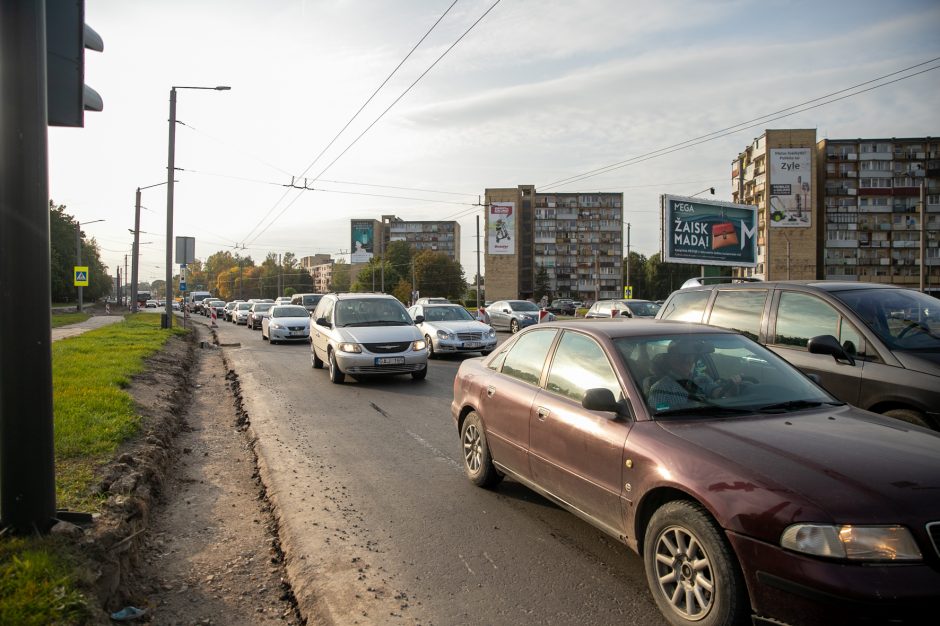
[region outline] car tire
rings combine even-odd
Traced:
[[[428,367],[426,364],[423,369],[416,371],[411,372],[411,377],[415,380],[424,380],[427,376],[428,371]]]
[[[264,333],[263,328],[261,330],[261,337],[262,341],[269,339],[266,337]]]
[[[330,379],[333,384],[342,384],[345,379],[345,374],[340,369],[336,360],[335,354],[331,349],[328,353],[329,369]]]
[[[490,355],[493,351],[494,350],[484,350],[486,351],[481,351],[481,356],[485,357]]]
[[[428,353],[428,359],[435,358],[436,356],[431,338],[428,334],[424,336],[427,345]]]
[[[900,420],[919,426],[930,429],[931,425],[928,423],[923,414],[915,410],[909,409],[894,409],[884,413],[885,416]]]
[[[323,369],[324,362],[319,358],[314,349],[311,349],[311,364],[314,369]]]
[[[519,324],[517,320],[513,319],[510,323],[510,327],[509,329],[511,334],[515,334],[519,332]]]
[[[648,584],[658,608],[670,623],[676,625],[716,626],[720,624],[743,624],[749,621],[751,611],[745,585],[733,552],[714,521],[702,506],[696,503],[680,500],[666,503],[654,513],[647,527],[644,543],[643,556]]]
[[[481,418],[476,412],[472,410],[466,417],[462,425],[460,433],[464,471],[470,481],[478,487],[487,488],[495,487],[504,478],[496,469],[492,462]]]

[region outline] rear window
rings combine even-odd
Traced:
[[[759,335],[763,313],[767,297],[768,290],[719,290],[708,321],[709,324],[737,331],[753,340],[757,340]]]
[[[308,307],[311,306],[315,306],[318,304],[322,297],[321,295],[304,295],[303,298],[303,305]]]
[[[673,295],[660,311],[659,315],[661,319],[667,319],[676,321],[697,322],[701,322],[707,302],[711,290],[696,290],[695,291],[679,292]]]

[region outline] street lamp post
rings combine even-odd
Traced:
[[[215,90],[221,91],[230,90],[229,86],[204,87],[194,86],[172,86],[170,93],[170,108],[167,176],[167,215],[166,238],[166,295],[165,310],[166,328],[172,328],[172,304],[173,290],[172,281],[173,259],[173,220],[174,198],[175,152],[176,102],[176,89]]]
[[[82,248],[81,243],[81,227],[84,223],[85,225],[105,221],[104,219],[100,219],[82,223],[76,221],[76,265],[80,266],[82,262],[81,259]],[[82,312],[83,308],[83,286],[77,286],[78,294],[78,312]]]
[[[132,312],[137,312],[138,272],[140,222],[141,194],[142,190],[166,184],[166,181],[152,185],[143,187],[138,187],[136,191],[135,212],[135,226],[133,231],[134,237],[132,256],[132,274],[131,279],[132,301],[130,305]]]

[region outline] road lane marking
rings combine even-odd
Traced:
[[[463,564],[464,564],[466,568],[471,575],[475,572],[472,570],[467,562],[462,555],[458,554],[458,556]]]

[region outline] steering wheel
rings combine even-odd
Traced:
[[[910,321],[897,335],[896,339],[901,339],[912,330],[915,328],[923,329],[921,322]]]

